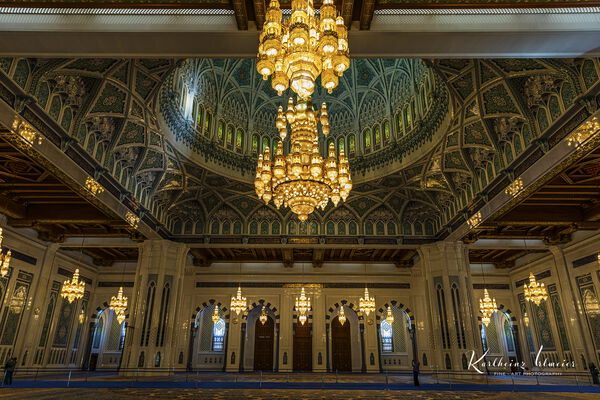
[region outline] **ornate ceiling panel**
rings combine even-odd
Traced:
[[[259,79],[250,60],[191,60],[178,64],[170,59],[0,59],[0,69],[17,85],[36,99],[38,105],[112,176],[173,235],[183,240],[234,243],[256,240],[279,242],[295,240],[338,243],[396,243],[429,240],[446,231],[482,195],[493,195],[490,188],[510,176],[515,165],[525,157],[557,143],[556,131],[567,118],[596,102],[600,63],[594,59],[498,60],[355,60],[345,83],[333,95],[316,94],[331,106],[336,145],[349,149],[354,134],[354,154],[350,167],[357,183],[345,205],[315,213],[302,225],[288,212],[258,203],[251,185],[256,148],[262,147],[265,137],[272,146],[273,131],[268,131],[276,107],[282,101]]]

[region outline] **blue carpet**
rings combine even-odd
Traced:
[[[162,381],[137,381],[116,380],[112,381],[71,381],[68,387],[75,388],[174,388],[200,388],[223,389],[325,389],[352,390],[429,390],[438,391],[442,390],[457,391],[463,391],[508,392],[512,391],[521,392],[569,392],[600,393],[600,386],[555,385],[531,385],[491,384],[487,385],[462,383],[458,384],[423,384],[419,387],[415,387],[411,384],[395,383],[386,385],[379,383],[331,383],[309,382],[265,382],[261,384],[257,382],[184,382]],[[67,381],[48,381],[15,381],[10,388],[67,388]]]

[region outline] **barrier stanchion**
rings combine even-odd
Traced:
[[[72,372],[70,369],[69,371],[67,383],[67,387],[70,387],[71,376]]]

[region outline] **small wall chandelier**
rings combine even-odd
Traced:
[[[394,321],[394,317],[392,311],[391,306],[388,306],[387,309],[386,321],[391,325]]]
[[[247,308],[247,304],[246,299],[245,297],[242,297],[241,290],[241,286],[239,286],[237,290],[237,295],[231,298],[231,304],[230,309],[236,313],[238,315],[242,312]]]
[[[8,274],[11,260],[12,256],[11,254],[11,250],[9,250],[5,253],[3,253],[1,246],[2,246],[3,236],[3,231],[1,227],[0,229],[0,277],[4,277]]]
[[[299,314],[298,319],[302,326],[307,320],[307,316],[309,309],[310,311],[311,305],[310,298],[305,295],[305,289],[306,288],[302,287],[300,297],[296,297],[295,304],[295,309]]]
[[[79,281],[79,269],[76,269],[73,275],[71,280],[65,280],[61,289],[60,295],[71,303],[75,300],[81,299],[83,297],[85,288],[85,281]]]
[[[272,162],[268,146],[259,156],[255,180],[255,189],[258,196],[267,204],[272,198],[277,209],[283,206],[290,207],[302,222],[318,207],[324,210],[330,199],[336,206],[341,199],[345,201],[352,187],[348,160],[341,148],[338,161],[333,143],[329,145],[328,158],[324,159],[319,153],[317,112],[313,109],[311,100],[299,100],[296,107],[290,97],[286,114],[280,106],[277,119],[277,126],[282,140],[277,143],[274,160]],[[323,102],[319,119],[324,136],[329,134],[329,123],[325,104]],[[283,140],[287,137],[287,123],[291,125],[291,150],[287,156],[284,155]]]
[[[547,300],[547,291],[543,283],[536,281],[534,274],[530,272],[529,280],[529,284],[524,284],[524,296],[526,300],[530,301],[539,306],[541,302]]]
[[[259,317],[259,320],[263,326],[266,323],[268,318],[265,307],[263,304],[261,311],[261,313]]]
[[[117,320],[121,325],[125,319],[125,312],[127,308],[128,304],[128,298],[123,296],[123,287],[121,286],[118,291],[117,297],[113,296],[110,301],[109,306],[116,314]]]
[[[482,319],[482,323],[487,327],[491,321],[491,318],[498,308],[496,303],[495,298],[491,298],[486,288],[484,288],[484,295],[483,299],[479,298],[480,306],[480,311],[483,315]]]
[[[364,298],[361,297],[359,301],[359,310],[367,316],[372,312],[374,312],[376,308],[375,305],[375,301],[374,297],[369,297],[369,292],[367,287],[365,287],[364,296]]]
[[[214,308],[213,313],[211,318],[214,325],[215,324],[221,319],[217,304],[214,304]]]
[[[338,316],[339,323],[343,326],[345,324],[346,320],[346,318],[344,310],[344,305],[340,306]]]
[[[347,29],[341,16],[336,18],[337,11],[333,0],[324,0],[320,9],[319,18],[315,14],[313,0],[293,0],[291,16],[283,22],[279,1],[271,0],[265,16],[265,22],[259,38],[259,43],[256,68],[265,80],[272,75],[272,88],[280,94],[289,87],[302,98],[307,98],[313,94],[317,77],[321,75],[322,86],[330,93],[339,84],[339,78],[350,65]]]

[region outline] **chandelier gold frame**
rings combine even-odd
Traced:
[[[321,76],[321,85],[330,92],[339,85],[339,78],[350,65],[347,29],[341,16],[336,17],[337,11],[333,0],[324,0],[317,17],[315,12],[313,0],[291,0],[292,13],[284,22],[279,0],[271,0],[266,12],[264,25],[260,34],[256,68],[266,81],[270,75],[273,89],[280,95],[289,87],[301,98],[308,98],[313,94],[317,77]]]
[[[538,306],[542,303],[541,302],[546,300],[548,296],[547,291],[543,282],[537,282],[534,273],[530,272],[529,280],[529,284],[525,283],[524,286],[524,295],[525,299],[532,302]]]
[[[276,208],[289,207],[301,221],[306,221],[309,215],[318,207],[324,210],[330,199],[335,206],[341,200],[345,201],[352,187],[348,160],[342,148],[338,158],[332,142],[328,149],[328,158],[324,159],[319,153],[319,140],[318,121],[325,137],[329,132],[328,115],[324,102],[318,118],[310,100],[299,100],[295,106],[290,97],[286,113],[281,106],[278,111],[277,126],[281,139],[277,144],[273,161],[268,146],[259,156],[254,184],[257,196],[267,204],[273,199]],[[291,128],[291,151],[285,156],[283,142],[287,135],[287,123]]]
[[[79,281],[79,269],[77,268],[74,273],[71,280],[65,280],[61,289],[60,295],[70,303],[71,303],[75,300],[81,299],[84,295],[85,287],[85,281]]]

